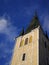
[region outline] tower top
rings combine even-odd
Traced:
[[[27,28],[25,33],[27,33],[36,28],[41,25],[40,24],[36,11],[35,14],[28,27],[29,28]]]
[[[21,30],[23,31],[21,31],[19,36],[23,35],[27,33],[36,28],[39,26],[40,26],[40,24],[37,14],[36,10],[33,18],[30,23],[25,32],[24,33],[24,28]]]

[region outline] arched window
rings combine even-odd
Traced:
[[[25,41],[25,46],[28,42],[28,38],[26,38]]]
[[[29,39],[29,43],[32,43],[32,36],[30,36]]]
[[[21,46],[25,45],[24,44],[24,40],[21,40],[20,45]]]

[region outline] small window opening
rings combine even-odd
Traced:
[[[30,36],[29,41],[29,43],[32,43],[32,36]]]
[[[26,38],[25,41],[25,46],[28,42],[28,38]]]
[[[24,52],[22,59],[23,62],[25,59],[25,54]]]
[[[21,40],[20,45],[21,46],[25,45],[24,44],[24,40]]]
[[[45,43],[45,49],[46,47],[46,41]]]

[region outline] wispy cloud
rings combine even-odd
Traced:
[[[7,26],[7,20],[3,19],[0,18],[0,32],[2,32]]]
[[[7,35],[9,39],[10,40],[14,40],[14,39],[18,34],[17,29],[18,31],[17,27],[13,26],[11,22],[10,21],[6,19],[1,17],[0,20],[0,33],[3,33]]]
[[[15,37],[18,36],[18,30],[17,27],[12,25],[12,22],[10,21],[10,17],[9,16],[6,18],[5,16],[0,17],[0,36],[1,34],[6,34],[4,36],[2,35],[2,38],[1,39],[2,41],[0,42],[0,61],[3,57],[6,61],[4,65],[6,64],[6,65],[9,65],[9,62],[10,60],[9,60],[11,56],[10,56],[13,51],[13,49],[11,48],[15,44],[13,43],[14,42],[14,39]],[[6,39],[2,40],[3,37]],[[5,36],[6,35],[6,37]],[[6,63],[6,62],[8,62]],[[8,19],[7,18],[8,18]],[[13,45],[12,44],[13,44]],[[1,62],[0,63],[1,63]]]

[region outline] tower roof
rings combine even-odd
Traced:
[[[35,12],[35,14],[28,27],[25,32],[26,33],[27,33],[36,28],[39,26],[40,26],[39,20],[37,14]]]

